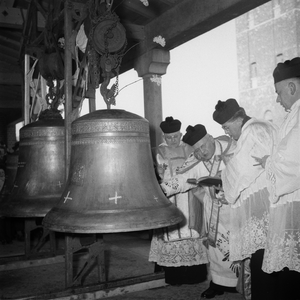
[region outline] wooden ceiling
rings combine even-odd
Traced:
[[[126,28],[127,49],[130,49],[123,58],[120,73],[124,72],[133,68],[135,59],[158,45],[153,42],[153,37],[162,36],[166,42],[165,49],[170,50],[188,41],[269,1],[269,0],[149,0],[92,0],[101,3],[105,1],[112,4],[112,9],[120,19],[120,23]],[[65,1],[61,0],[1,0],[0,5],[0,126],[4,126],[22,117],[22,110],[24,83],[24,55],[32,45],[37,46],[43,46],[45,29],[49,25],[48,18],[51,10],[56,9],[58,25],[65,14],[63,12]],[[80,20],[82,10],[91,0],[68,0],[72,5],[73,13],[73,21],[78,24],[78,17]]]

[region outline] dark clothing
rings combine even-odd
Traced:
[[[216,284],[212,281],[210,283],[210,288],[219,292],[238,293],[237,292],[237,291],[235,287],[232,287],[224,286]]]
[[[164,267],[165,275],[165,282],[171,285],[190,284],[195,284],[200,283],[206,280],[207,278],[207,269],[206,264],[203,264],[199,265],[190,266],[170,267]]]
[[[252,300],[300,300],[300,273],[295,271],[291,271],[285,267],[282,271],[276,272],[270,274],[263,272],[261,268],[263,259],[264,250],[262,249],[255,252],[252,256],[250,265],[251,267],[251,292]]]

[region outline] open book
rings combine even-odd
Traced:
[[[219,185],[222,186],[222,181],[220,177],[216,177],[206,176],[198,179],[192,178],[188,179],[187,182],[191,184],[194,184],[200,186],[214,186],[218,187]]]

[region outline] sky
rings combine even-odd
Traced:
[[[232,20],[170,51],[170,63],[167,69],[166,74],[162,76],[162,89],[163,119],[169,116],[180,120],[182,124],[181,131],[184,134],[188,125],[204,124],[209,133],[216,137],[224,133],[219,124],[212,120],[212,116],[215,106],[219,100],[224,101],[229,98],[234,98],[238,100],[238,89],[237,58],[235,28],[235,21]],[[133,69],[119,76],[119,94],[116,98],[116,106],[111,106],[112,109],[124,109],[140,116],[144,117],[143,82],[134,69]],[[96,92],[96,109],[106,109],[106,105],[101,95],[99,89]],[[82,110],[82,114],[87,112],[85,105]],[[116,81],[113,78],[108,88]]]

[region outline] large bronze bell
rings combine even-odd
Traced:
[[[95,111],[77,119],[72,124],[71,158],[68,182],[59,203],[50,210],[43,220],[43,225],[53,231],[77,233],[107,233],[137,231],[163,227],[179,223],[182,219],[182,214],[164,195],[156,179],[151,153],[149,133],[149,124],[147,120],[139,116],[124,110],[109,109]]]
[[[64,147],[65,143],[64,121],[61,117],[59,118],[42,119],[24,126],[20,130],[19,158],[17,172],[13,187],[10,195],[7,200],[0,205],[1,215],[8,217],[44,217],[46,214],[59,200],[64,188],[65,178],[65,151]]]

